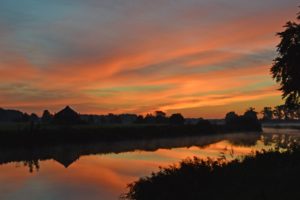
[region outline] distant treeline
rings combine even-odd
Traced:
[[[262,120],[268,121],[271,120],[300,120],[300,106],[298,105],[289,106],[285,105],[278,105],[273,108],[271,107],[264,107],[264,108],[261,112],[262,116],[263,114]]]
[[[25,122],[34,121],[38,121],[41,119],[34,113],[33,113],[29,115],[28,113],[24,113],[20,111],[16,110],[6,109],[0,108],[0,122]]]
[[[145,116],[141,115],[131,114],[124,114],[116,115],[111,113],[107,115],[81,115],[81,119],[85,122],[92,124],[172,124],[181,125],[185,123],[185,119],[182,114],[178,113],[172,114],[171,116],[167,116],[165,112],[161,111],[156,111],[154,114],[150,113]]]
[[[68,106],[54,115],[48,111],[44,111],[43,117],[19,123],[0,123],[0,145],[9,146],[28,146],[76,143],[88,143],[92,141],[114,141],[159,138],[164,138],[188,136],[195,136],[211,134],[247,131],[259,132],[262,130],[261,125],[257,117],[257,113],[252,109],[247,110],[241,117],[233,112],[227,113],[224,123],[218,124],[201,118],[197,119],[196,123],[186,123],[187,120],[179,113],[168,116],[162,111],[158,111],[153,115],[149,114],[145,116],[125,115],[117,115],[111,114],[103,116],[93,115],[80,115]],[[95,120],[102,118],[103,122],[99,123]],[[123,124],[125,120],[132,121],[129,123]]]
[[[172,114],[171,116],[167,116],[163,111],[157,111],[153,114],[150,113],[145,116],[141,115],[131,114],[114,114],[110,113],[106,115],[98,115],[80,114],[78,113],[68,106],[57,113],[51,114],[48,110],[44,110],[42,117],[38,117],[38,115],[34,113],[31,114],[23,113],[17,110],[7,110],[0,108],[0,122],[39,122],[43,123],[64,124],[118,124],[174,124],[181,125],[185,123],[185,118],[179,113]]]
[[[141,115],[131,114],[121,114],[117,115],[111,113],[107,115],[96,115],[80,114],[68,106],[57,113],[52,114],[47,110],[44,111],[42,116],[40,119],[36,114],[32,113],[31,115],[14,110],[5,110],[0,108],[0,122],[29,122],[33,126],[37,124],[42,125],[112,125],[130,124],[143,125],[174,125],[178,126],[183,125],[198,125],[202,127],[209,127],[213,124],[214,125],[226,125],[228,129],[233,130],[240,130],[249,129],[251,126],[253,130],[260,130],[260,125],[259,121],[257,117],[257,113],[254,108],[249,108],[243,115],[239,116],[235,112],[231,112],[227,113],[224,120],[214,120],[209,121],[202,118],[194,119],[185,119],[182,114],[178,113],[173,114],[169,116],[163,111],[157,111],[153,114],[150,113],[145,116]],[[208,129],[212,131],[212,128]]]
[[[217,124],[224,124],[226,119],[230,123],[237,121],[241,122],[241,124],[246,123],[246,118],[257,120],[257,114],[254,110],[254,108],[249,108],[244,114],[244,118],[243,116],[239,116],[233,112],[227,113],[225,119],[215,120],[205,120],[202,118],[186,118],[180,113],[175,113],[168,116],[165,112],[161,111],[156,111],[153,113],[149,113],[144,116],[135,114],[116,114],[110,113],[106,115],[80,114],[68,106],[63,109],[57,113],[53,114],[48,111],[49,110],[44,110],[41,117],[34,113],[30,114],[26,113],[16,110],[7,110],[0,108],[0,122],[29,122],[45,124],[65,124],[76,125],[83,124],[98,125],[129,124],[148,124],[169,125],[200,124],[210,123]]]
[[[68,106],[57,113],[53,114],[46,110],[45,109],[41,117],[34,113],[28,114],[17,110],[13,110],[5,109],[0,108],[0,122],[27,122],[47,124],[85,124],[102,125],[125,124],[125,125],[132,124],[161,124],[159,125],[167,124],[178,125],[203,123],[203,118],[185,118],[181,113],[175,113],[169,116],[165,112],[161,111],[156,111],[153,113],[149,113],[144,116],[135,114],[116,114],[110,113],[106,115],[79,114]],[[265,121],[278,120],[300,120],[300,106],[289,107],[285,105],[280,105],[273,107],[266,107],[260,112],[262,116],[261,120]],[[235,121],[239,121],[241,125],[247,124],[246,118],[242,119],[243,117],[238,118],[234,112],[230,112],[226,114],[225,120],[208,120],[214,124],[224,124],[226,119],[229,124],[232,124],[232,120]],[[259,114],[255,112],[254,108],[249,108],[249,110],[253,111],[252,116],[256,119],[255,115]],[[250,116],[248,111],[246,115]]]

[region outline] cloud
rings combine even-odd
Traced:
[[[56,109],[64,104],[72,104],[82,112],[104,113],[109,112],[139,112],[143,113],[162,108],[167,109],[186,109],[195,106],[227,104],[244,101],[244,99],[253,99],[266,98],[263,94],[250,93],[274,86],[269,74],[269,68],[275,55],[275,47],[278,42],[275,34],[287,20],[292,19],[297,11],[297,2],[293,0],[283,2],[269,0],[261,2],[239,1],[225,1],[221,0],[205,1],[190,0],[186,1],[139,1],[135,0],[123,1],[97,1],[93,0],[81,1],[76,0],[50,1],[38,1],[30,0],[25,3],[14,0],[5,0],[0,2],[0,72],[1,106],[5,106],[23,108],[27,111],[36,111],[45,107]],[[245,92],[252,95],[244,97]]]

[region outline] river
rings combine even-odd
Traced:
[[[128,141],[105,143],[98,143],[87,145],[72,145],[37,148],[32,147],[24,149],[2,149],[0,152],[0,200],[84,200],[113,200],[118,199],[120,195],[126,191],[126,185],[154,171],[158,171],[160,167],[164,167],[175,164],[184,159],[188,158],[196,157],[217,159],[222,157],[228,160],[236,158],[240,158],[245,155],[252,154],[256,151],[274,148],[279,144],[284,147],[288,143],[295,140],[300,137],[300,130],[292,129],[283,129],[265,128],[263,133],[240,133],[232,134],[164,139],[133,141]]]

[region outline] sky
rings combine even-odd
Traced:
[[[295,20],[299,4],[299,0],[184,0],[100,0],[28,0],[24,1],[14,0],[0,0],[0,107],[20,109],[25,112],[35,112],[39,114],[45,109],[56,112],[68,104],[81,113],[105,114],[110,113],[135,113],[144,114],[158,110],[163,110],[169,114],[179,112],[188,117],[221,118],[228,112],[233,110],[241,113],[251,106],[259,110],[265,106],[274,106],[282,103],[278,86],[272,79],[269,70],[276,55],[276,46],[280,40],[275,34],[283,29],[283,25],[290,20]]]

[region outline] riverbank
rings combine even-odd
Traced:
[[[124,199],[131,200],[149,200],[172,199],[176,200],[187,199],[192,200],[201,199],[220,200],[218,199],[245,200],[269,200],[296,199],[300,194],[297,183],[300,178],[299,169],[300,171],[300,149],[297,147],[282,153],[278,151],[256,153],[256,155],[248,156],[242,160],[235,160],[229,163],[224,160],[215,161],[211,160],[202,160],[197,158],[184,160],[177,166],[171,166],[167,168],[160,169],[160,171],[149,176],[141,178],[137,181],[129,185],[129,192],[123,196]]]
[[[0,124],[0,144],[3,146],[17,146],[40,145],[65,144],[81,143],[79,144],[101,141],[111,141],[134,140],[144,139],[163,138],[170,138],[188,136],[197,136],[229,133],[241,131],[246,132],[260,132],[262,130],[260,125],[254,126],[245,126],[242,128],[234,128],[230,126],[222,125],[213,125],[206,123],[194,125],[115,125],[107,126],[85,125],[63,125],[19,123],[17,124],[6,124],[5,126]]]
[[[300,129],[300,121],[298,120],[272,120],[274,121],[270,121],[262,122],[262,126],[268,128],[275,128],[280,129],[287,128],[296,129]]]

